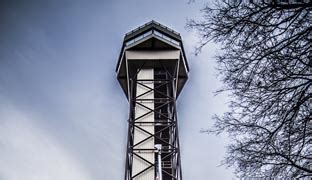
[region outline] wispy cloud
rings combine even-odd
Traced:
[[[0,7],[0,31],[1,35],[0,48],[0,179],[7,180],[63,180],[98,180],[103,179],[118,180],[123,178],[127,129],[128,103],[116,79],[114,70],[124,33],[152,19],[156,20],[180,32],[185,43],[191,69],[190,78],[181,95],[178,104],[182,153],[182,169],[185,179],[206,180],[208,170],[212,179],[229,179],[232,175],[231,171],[218,167],[227,139],[223,137],[216,138],[199,133],[200,129],[211,126],[212,122],[210,118],[212,114],[225,111],[224,103],[227,97],[222,96],[215,98],[212,93],[220,84],[215,76],[213,55],[215,51],[215,45],[209,45],[199,57],[191,55],[194,45],[197,40],[194,33],[189,32],[184,29],[186,17],[198,16],[201,4],[176,1],[156,1],[152,2],[141,0],[135,2],[129,1],[89,1],[79,0],[51,1],[47,3],[32,1],[23,4],[12,0]]]
[[[47,131],[43,131],[41,127],[35,124],[34,119],[39,118],[29,112],[25,113],[13,107],[3,107],[2,105],[0,120],[0,147],[1,151],[0,172],[0,178],[7,180],[19,180],[24,177],[25,178],[35,180],[53,180],[57,179],[62,180],[89,180],[91,178],[87,171],[79,161],[69,152]]]

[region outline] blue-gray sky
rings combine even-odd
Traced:
[[[183,175],[185,180],[225,180],[234,178],[232,171],[219,164],[225,152],[225,147],[229,140],[224,136],[216,136],[199,133],[201,129],[209,128],[213,124],[212,115],[224,112],[227,108],[225,95],[214,96],[213,92],[222,85],[216,78],[214,57],[217,45],[209,44],[198,57],[193,55],[195,45],[197,41],[196,34],[185,30],[186,18],[200,18],[199,10],[204,4],[199,2],[188,4],[188,0],[155,1],[151,0],[106,1],[74,0],[50,1],[27,1],[9,0],[0,2],[0,180],[118,180],[123,179],[124,170],[128,107],[128,103],[116,79],[115,66],[123,38],[125,33],[153,19],[181,33],[186,50],[191,70],[189,80],[178,100],[178,116],[179,120]]]

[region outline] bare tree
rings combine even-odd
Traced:
[[[229,111],[223,115],[214,117],[216,121],[213,131],[215,133],[228,132],[233,142],[228,146],[228,151],[224,162],[229,166],[234,167],[238,176],[243,177],[248,177],[252,176],[274,178],[295,178],[312,177],[312,81],[312,61],[311,57],[312,33],[311,1],[304,0],[280,1],[251,1],[247,2],[222,0],[211,6],[204,6],[203,11],[203,20],[191,20],[186,24],[189,28],[194,29],[199,33],[201,40],[197,49],[197,53],[211,40],[221,44],[222,54],[217,57],[218,69],[225,86],[218,92],[229,91],[232,95]]]

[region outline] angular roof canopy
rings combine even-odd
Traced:
[[[180,55],[179,55],[177,60],[179,59],[181,60],[179,66],[177,89],[178,96],[187,79],[189,69],[183,46],[182,39],[179,33],[155,21],[151,21],[131,31],[125,35],[121,50],[116,68],[117,76],[118,80],[127,97],[128,95],[128,79],[127,74],[129,73],[126,68],[126,51],[147,52],[155,52],[178,51]],[[167,65],[170,66],[171,61],[166,61]],[[151,66],[155,67],[155,63]]]

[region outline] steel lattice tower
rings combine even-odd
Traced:
[[[126,34],[124,40],[117,65],[116,70],[118,80],[129,101],[129,120],[127,150],[125,169],[125,180],[182,180],[177,114],[176,105],[176,100],[187,80],[189,70],[180,34],[169,28],[154,21],[152,21]]]

